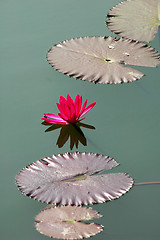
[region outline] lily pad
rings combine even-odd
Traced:
[[[160,25],[160,19],[159,8],[158,3],[159,5],[159,0],[128,0],[120,3],[111,9],[108,13],[107,19],[108,17],[107,25],[109,29],[120,36],[140,41],[144,41],[148,42],[152,40],[155,36],[158,30],[158,26]]]
[[[100,225],[93,223],[88,224],[80,222],[81,221],[92,220],[92,219],[102,217],[99,213],[91,208],[78,207],[74,206],[60,206],[62,207],[57,207],[48,209],[39,213],[35,218],[35,226],[37,230],[38,231],[43,234],[50,237],[65,239],[76,239],[87,238],[96,234],[102,231],[104,228]]]
[[[114,84],[126,82],[131,82],[137,79],[140,79],[144,74],[132,68],[124,65],[133,65],[149,67],[156,67],[160,62],[160,54],[151,47],[139,42],[127,39],[117,39],[110,37],[83,37],[64,41],[58,44],[50,49],[47,55],[47,59],[52,66],[57,70],[69,76],[83,80],[86,80],[90,82],[101,83],[114,83]]]
[[[22,193],[30,197],[43,202],[55,204],[70,205],[80,205],[84,204],[86,205],[96,203],[100,203],[117,198],[128,191],[132,187],[133,179],[127,174],[123,173],[119,173],[97,174],[102,172],[113,168],[117,166],[118,164],[113,158],[106,156],[93,153],[83,153],[76,152],[72,153],[69,153],[54,155],[51,157],[46,158],[37,161],[23,169],[16,177],[16,181],[19,188]]]

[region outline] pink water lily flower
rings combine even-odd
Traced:
[[[96,103],[97,102],[94,102],[88,106],[86,108],[87,102],[87,98],[85,101],[82,107],[82,96],[77,95],[74,102],[68,93],[66,100],[63,96],[60,96],[59,103],[57,103],[57,106],[60,112],[58,115],[53,114],[49,113],[44,113],[44,115],[45,117],[41,119],[44,120],[48,123],[53,124],[70,124],[75,123],[84,119],[86,118],[84,117],[83,117],[87,112],[91,110]]]

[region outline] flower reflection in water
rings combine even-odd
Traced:
[[[85,146],[87,145],[87,141],[85,136],[82,131],[80,127],[82,127],[90,129],[95,129],[95,127],[90,125],[79,122],[71,124],[61,125],[63,124],[52,124],[45,121],[41,123],[44,125],[51,125],[50,127],[45,130],[45,132],[49,132],[57,129],[60,128],[60,132],[56,145],[58,145],[59,148],[63,147],[64,145],[70,137],[70,149],[72,150],[74,146],[74,144],[77,149],[78,147],[79,142]]]

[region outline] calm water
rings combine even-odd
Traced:
[[[109,9],[120,1],[114,0],[26,0],[1,0],[0,4],[1,42],[0,48],[1,60],[1,92],[0,96],[1,100],[1,182],[1,240],[37,240],[50,239],[37,232],[34,228],[34,217],[46,205],[25,197],[19,192],[15,184],[15,175],[24,167],[30,163],[46,156],[70,151],[68,142],[64,147],[59,149],[56,145],[59,129],[45,134],[46,127],[40,124],[44,112],[58,113],[56,105],[60,95],[65,96],[69,93],[74,99],[77,93],[83,96],[83,100],[88,99],[88,103],[96,101],[97,103],[93,110],[87,114],[84,123],[94,125],[96,130],[84,129],[84,133],[98,146],[88,143],[87,147],[80,144],[78,151],[95,152],[102,153],[114,157],[121,165],[112,172],[127,172],[134,178],[135,182],[154,181],[160,181],[160,93],[160,68],[135,68],[147,74],[142,79],[134,83],[118,85],[97,85],[67,77],[51,68],[46,59],[46,54],[51,46],[61,41],[75,37],[113,35],[105,26],[105,17]],[[91,239],[102,240],[158,240],[160,236],[159,224],[160,214],[160,185],[146,186],[134,186],[128,193],[117,200],[102,204],[92,205],[97,210],[105,216],[94,221],[104,225],[104,231]],[[150,44],[160,52],[158,35]],[[75,147],[72,151],[76,151]]]

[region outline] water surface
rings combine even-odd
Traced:
[[[10,239],[15,240],[41,240],[47,238],[36,231],[34,227],[34,218],[45,205],[24,196],[18,191],[15,182],[15,175],[26,165],[44,157],[69,151],[69,142],[59,149],[56,145],[59,130],[45,133],[45,126],[40,124],[44,112],[58,113],[56,105],[60,95],[66,97],[68,92],[74,99],[77,93],[83,96],[83,100],[88,99],[88,103],[97,102],[96,106],[86,116],[84,123],[94,125],[97,130],[84,129],[84,133],[91,140],[86,147],[80,144],[78,150],[81,151],[102,153],[115,158],[121,165],[112,171],[117,172],[127,172],[134,178],[135,182],[154,181],[160,181],[160,106],[160,83],[159,79],[160,73],[160,68],[136,68],[147,75],[135,83],[116,85],[97,85],[67,77],[51,68],[46,59],[46,54],[52,45],[64,40],[82,36],[95,36],[114,35],[105,27],[105,16],[110,8],[120,1],[115,0],[111,1],[107,0],[30,0],[26,1],[22,0],[2,0],[0,4],[1,42],[0,48],[1,58],[1,92],[0,96],[1,100],[1,191],[1,239],[6,240]],[[91,239],[104,240],[156,240],[160,239],[159,220],[160,185],[155,185],[133,187],[131,191],[117,200],[102,204],[93,205],[93,208],[105,216],[96,221],[104,226],[104,231]],[[160,51],[158,36],[150,43],[153,47]],[[74,147],[72,151],[77,151]]]

